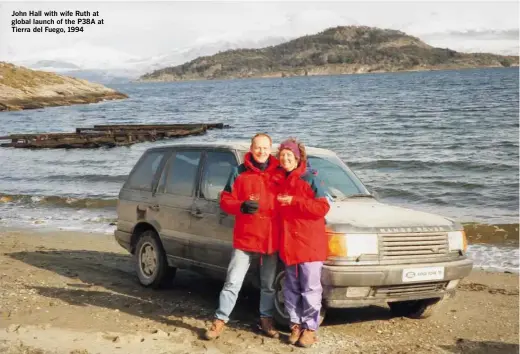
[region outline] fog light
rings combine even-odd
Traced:
[[[346,297],[358,298],[361,297],[367,297],[369,293],[371,288],[369,287],[348,287],[346,293]]]
[[[458,279],[456,280],[451,280],[448,284],[446,288],[446,290],[451,290],[455,289],[458,285],[460,280]]]

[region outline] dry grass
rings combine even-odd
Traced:
[[[26,88],[42,85],[63,84],[65,81],[59,76],[53,73],[32,70],[24,67],[16,66],[10,63],[0,62],[0,84],[25,91]]]

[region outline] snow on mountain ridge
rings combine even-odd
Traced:
[[[105,72],[118,76],[122,76],[133,79],[149,72],[171,66],[175,66],[193,60],[198,57],[212,55],[222,51],[241,48],[260,48],[285,42],[290,39],[283,37],[268,37],[260,40],[221,41],[177,48],[171,51],[151,56],[137,56],[115,49],[88,43],[77,43],[70,47],[51,50],[34,54],[28,57],[10,60],[14,63],[35,69],[48,71],[69,73],[75,70]]]

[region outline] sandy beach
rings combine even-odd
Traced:
[[[494,273],[475,271],[460,284],[458,294],[446,302],[437,314],[427,319],[417,320],[392,316],[386,307],[373,307],[330,312],[319,333],[320,342],[314,348],[304,349],[290,346],[279,340],[262,337],[256,328],[258,293],[253,289],[243,289],[229,326],[223,336],[214,342],[202,341],[199,336],[207,325],[217,303],[221,283],[187,271],[179,271],[171,288],[159,291],[142,288],[135,278],[131,256],[116,244],[112,236],[104,234],[3,229],[0,235],[0,353],[39,353],[82,353],[290,353],[294,352],[323,353],[519,353],[519,339],[518,274]]]

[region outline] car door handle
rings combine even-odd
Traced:
[[[160,207],[158,204],[154,204],[156,205],[150,205],[149,208],[150,210],[155,211],[159,211]]]
[[[196,217],[201,218],[204,216],[202,212],[197,208],[196,210],[192,210],[191,212],[191,216],[192,215]]]

